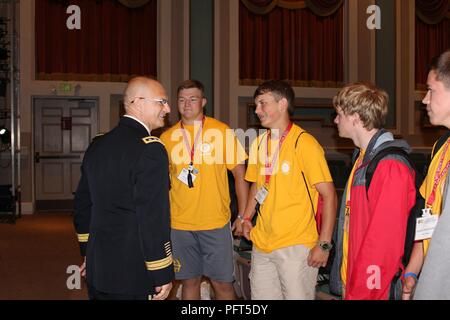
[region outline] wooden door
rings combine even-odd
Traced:
[[[85,152],[91,140],[98,132],[98,101],[94,99],[70,98],[61,98],[34,98],[34,118],[35,124],[34,128],[35,166],[35,186],[36,206],[37,210],[71,210],[73,206],[73,194],[76,189],[80,176],[80,166]]]

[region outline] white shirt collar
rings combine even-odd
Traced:
[[[138,122],[142,125],[144,126],[144,127],[147,131],[149,135],[151,135],[151,131],[150,130],[147,126],[147,125],[143,123],[143,122],[136,118],[130,115],[124,115],[124,117],[127,117],[132,119]]]

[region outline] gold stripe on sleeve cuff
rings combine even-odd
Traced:
[[[82,243],[88,242],[89,236],[89,234],[77,234],[78,237],[78,241]]]
[[[172,243],[168,242],[164,245],[165,249],[166,255],[169,256],[172,254],[171,248],[171,244]]]
[[[173,263],[173,259],[171,254],[170,256],[161,260],[156,261],[146,262],[147,270],[151,271],[155,271],[163,269],[169,266]]]

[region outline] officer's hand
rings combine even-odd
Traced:
[[[79,270],[82,277],[85,277],[86,275],[86,257],[84,257],[84,262],[82,264],[79,268],[81,270]]]
[[[408,277],[404,280],[402,290],[402,300],[410,300],[413,292],[416,285],[416,279],[413,277]]]
[[[165,300],[168,296],[172,288],[172,282],[169,283],[164,285],[160,287],[157,287],[155,288],[156,294],[152,296],[152,300]]]
[[[253,228],[253,226],[251,222],[247,220],[244,220],[242,224],[242,231],[243,235],[247,240],[251,240],[250,237],[250,233]]]
[[[234,230],[234,234],[237,236],[242,236],[243,230],[242,224],[242,220],[238,219],[236,219],[233,224],[232,227],[232,233]]]
[[[323,250],[317,245],[311,250],[310,250],[307,261],[308,265],[308,266],[316,268],[325,267],[327,263],[329,255],[329,252]]]

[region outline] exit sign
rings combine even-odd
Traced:
[[[59,86],[59,91],[61,92],[68,93],[72,91],[72,84],[68,83],[61,83]]]
[[[61,82],[63,83],[59,83],[57,87],[57,94],[60,95],[74,95],[75,93],[75,89],[73,84],[68,82]]]

